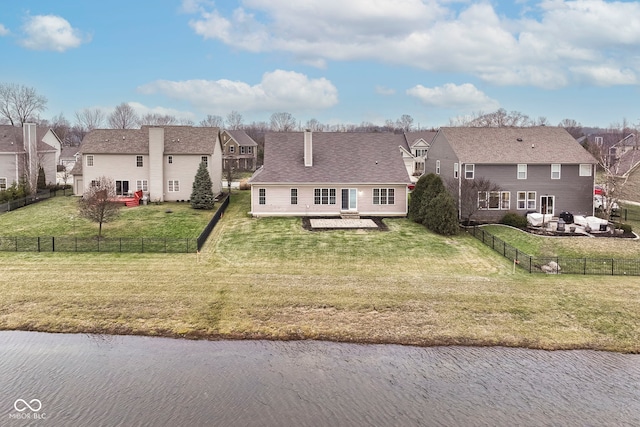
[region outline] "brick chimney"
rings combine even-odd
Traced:
[[[312,131],[308,129],[304,131],[304,163],[305,167],[310,167],[313,165],[313,161],[312,138]]]

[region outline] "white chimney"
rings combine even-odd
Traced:
[[[311,167],[313,163],[312,137],[312,131],[308,129],[304,131],[304,161],[305,167]]]

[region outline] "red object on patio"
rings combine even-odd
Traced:
[[[143,195],[143,191],[140,190],[135,192],[133,197],[122,197],[117,200],[123,202],[124,202],[127,207],[130,207],[139,206],[140,202],[140,198],[141,199]]]

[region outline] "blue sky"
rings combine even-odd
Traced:
[[[450,118],[501,109],[519,111],[533,118],[544,117],[554,126],[567,117],[587,126],[606,126],[626,119],[636,125],[640,120],[640,3],[635,1],[563,0],[528,1],[400,0],[120,0],[98,1],[74,0],[23,0],[4,2],[0,16],[0,82],[29,85],[48,98],[48,109],[40,116],[47,119],[62,113],[72,122],[78,109],[100,107],[108,113],[120,102],[130,103],[140,114],[162,113],[199,122],[208,114],[224,116],[234,110],[243,114],[244,122],[267,121],[273,112],[289,112],[303,124],[312,117],[326,124],[371,122],[379,125],[408,113],[422,129],[447,125]]]

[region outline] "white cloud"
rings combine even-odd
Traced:
[[[35,50],[49,50],[63,52],[66,50],[80,46],[83,42],[88,41],[79,31],[73,28],[67,20],[61,17],[53,15],[36,15],[28,18],[22,29],[26,36],[21,42],[24,47]]]
[[[10,31],[2,24],[0,24],[0,36],[4,36],[8,35]]]
[[[138,88],[139,92],[146,94],[160,93],[174,99],[185,100],[204,112],[221,114],[231,110],[248,111],[301,110],[315,110],[329,108],[338,103],[338,95],[337,90],[331,82],[324,78],[310,79],[306,75],[290,71],[276,70],[264,74],[260,83],[253,86],[245,82],[222,79],[218,80],[198,80],[176,81],[159,80],[142,86]]]
[[[494,110],[499,108],[499,103],[489,97],[481,91],[476,88],[473,84],[467,83],[461,85],[457,85],[452,83],[448,83],[438,87],[429,88],[422,85],[418,85],[407,90],[407,94],[417,98],[426,105],[441,108],[456,109],[468,111],[481,110]]]
[[[490,3],[443,0],[312,0],[293,2],[286,0],[244,0],[241,6],[226,16],[210,4],[206,5],[198,0],[184,0],[184,4],[198,3],[191,10],[199,15],[189,22],[195,32],[205,38],[217,40],[235,48],[255,52],[288,52],[303,63],[325,67],[327,61],[372,60],[440,72],[470,74],[493,84],[506,85],[529,85],[551,89],[585,81],[583,69],[593,67],[595,71],[605,64],[622,77],[610,79],[615,84],[629,84],[629,71],[639,70],[637,48],[640,43],[640,3],[598,0],[542,0],[537,3],[522,1],[516,2],[514,16],[499,15]]]
[[[638,79],[637,75],[633,70],[627,69],[620,69],[603,65],[602,66],[590,67],[572,67],[572,71],[577,75],[582,77],[585,82],[598,86],[629,85],[638,84]]]
[[[182,119],[195,120],[197,116],[193,113],[159,106],[153,107],[149,107],[141,103],[132,101],[127,103],[128,105],[132,107],[138,116],[143,116],[148,114],[152,114],[167,115],[172,116],[178,119]]]
[[[394,95],[396,92],[396,90],[392,88],[389,88],[384,86],[378,85],[375,89],[376,93],[382,95],[387,96]]]

